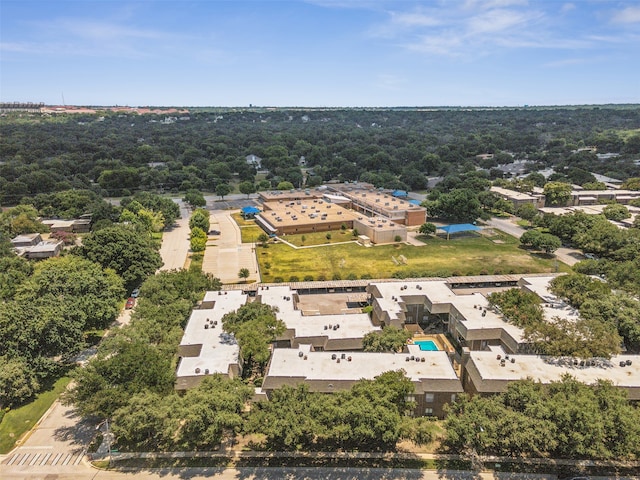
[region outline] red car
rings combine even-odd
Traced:
[[[135,298],[131,297],[129,297],[125,305],[125,309],[131,309],[134,307],[135,303]]]

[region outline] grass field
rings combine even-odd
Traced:
[[[50,390],[40,393],[33,402],[25,405],[14,410],[9,410],[4,416],[0,425],[0,454],[7,454],[14,446],[16,441],[26,432],[31,429],[64,390],[70,381],[70,377],[62,377],[56,381]]]
[[[424,238],[425,245],[420,247],[405,244],[385,245],[366,248],[356,244],[336,245],[306,249],[294,249],[282,243],[256,249],[263,282],[288,281],[292,276],[301,279],[312,276],[314,280],[322,280],[370,277],[371,278],[444,276],[551,272],[555,271],[556,263],[554,256],[533,255],[520,248],[518,240],[510,236],[497,232],[492,237],[473,235],[459,237],[449,240],[433,237]],[[569,267],[557,261],[559,271],[568,271]],[[292,242],[293,235],[285,238]],[[406,258],[405,264],[400,257]]]
[[[333,244],[342,242],[355,241],[356,239],[352,234],[352,230],[346,229],[348,230],[342,230],[327,232],[315,232],[298,235],[288,235],[281,238],[297,246],[305,246],[318,245]],[[327,240],[326,235],[330,234],[331,238]]]

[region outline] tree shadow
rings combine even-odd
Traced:
[[[95,419],[89,418],[82,418],[74,410],[70,410],[65,414],[65,418],[77,420],[74,424],[69,426],[59,427],[54,430],[53,435],[56,440],[70,443],[73,448],[73,453],[79,453],[87,447],[96,434],[96,426],[99,422]]]

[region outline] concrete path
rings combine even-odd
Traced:
[[[204,273],[211,273],[226,284],[235,284],[240,282],[238,274],[241,268],[247,268],[250,273],[248,281],[260,282],[260,278],[254,244],[249,243],[243,244],[239,227],[231,216],[234,211],[224,211],[216,210],[211,213],[210,220],[210,229],[219,230],[221,235],[210,237],[204,257],[202,269]]]
[[[176,225],[164,232],[160,252],[164,265],[158,270],[163,271],[184,268],[190,247],[189,232],[189,224],[190,212],[186,205],[180,200],[173,200],[180,205],[181,218],[176,221]]]

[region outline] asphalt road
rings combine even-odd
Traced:
[[[163,262],[163,266],[159,270],[165,270],[180,269],[184,268],[190,246],[189,237],[189,224],[190,212],[186,205],[180,200],[173,200],[180,205],[181,218],[176,221],[176,225],[164,232],[160,252]]]
[[[0,470],[3,480],[132,480],[203,480],[212,478],[222,480],[349,480],[460,480],[529,480],[556,479],[555,475],[496,473],[486,473],[476,474],[472,472],[454,471],[431,471],[408,469],[354,468],[293,467],[287,468],[272,467],[227,469],[219,468],[188,468],[117,471],[106,471],[91,469],[83,465],[73,468],[61,468],[38,472],[34,469],[13,472]]]

